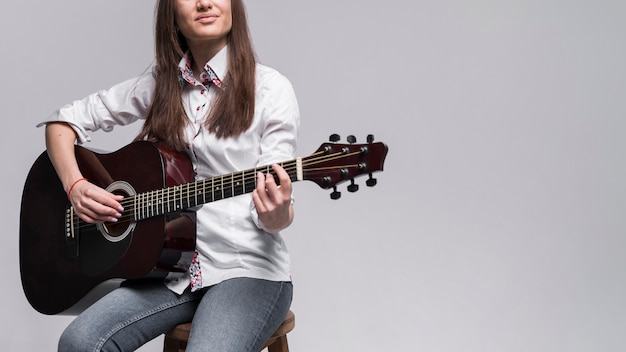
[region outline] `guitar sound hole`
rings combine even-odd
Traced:
[[[127,224],[125,223],[103,223],[102,226],[102,231],[107,235],[111,237],[118,237],[124,235],[124,234],[128,228]]]
[[[104,238],[111,242],[118,242],[124,239],[134,230],[136,223],[132,219],[130,212],[126,209],[122,214],[122,217],[119,222],[113,223],[112,222],[100,223],[97,225],[98,231],[102,234]],[[119,195],[123,195],[125,198],[136,195],[135,189],[128,183],[124,181],[116,181],[107,187],[107,190],[112,193]]]

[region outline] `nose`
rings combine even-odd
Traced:
[[[212,7],[212,1],[210,0],[198,0],[197,3],[197,9],[200,10],[207,9]]]

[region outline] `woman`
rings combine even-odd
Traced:
[[[290,82],[273,69],[256,63],[250,39],[243,0],[158,0],[155,36],[156,50],[156,65],[150,72],[61,108],[46,122],[46,143],[49,156],[77,214],[87,222],[115,222],[122,215],[121,196],[112,194],[83,178],[74,156],[74,143],[90,141],[88,132],[100,129],[110,131],[115,126],[145,120],[137,139],[154,141],[188,153],[199,180],[271,163],[280,185],[269,175],[257,174],[257,187],[252,193],[208,204],[197,209],[197,230],[196,257],[190,265],[190,275],[169,276],[165,281],[130,282],[115,290],[87,309],[66,328],[59,342],[59,351],[131,351],[182,322],[194,320],[186,351],[257,351],[283,320],[290,306],[292,293],[289,270],[289,256],[279,232],[289,226],[293,219],[292,190],[289,176],[276,162],[294,159],[299,121],[297,102]]]

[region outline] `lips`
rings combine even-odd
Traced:
[[[197,16],[195,20],[196,21],[202,23],[207,23],[214,22],[218,17],[217,15],[213,14],[202,14],[204,15]]]

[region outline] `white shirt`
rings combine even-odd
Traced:
[[[216,88],[213,84],[208,88],[198,82],[194,84],[183,83],[182,100],[190,122],[186,131],[186,138],[190,144],[189,153],[198,180],[289,160],[295,157],[296,143],[300,122],[299,108],[292,85],[285,77],[272,68],[257,64],[256,71],[256,94],[254,119],[250,128],[239,137],[218,139],[204,127],[204,121]],[[281,234],[271,234],[265,231],[260,223],[250,193],[203,205],[197,209],[197,246],[202,274],[202,286],[206,287],[230,278],[247,277],[279,281],[290,281],[289,255]],[[63,107],[48,118],[46,122],[57,121],[69,122],[77,133],[79,144],[90,141],[89,132],[98,130],[111,131],[115,125],[126,125],[145,118],[152,99],[155,83],[153,72],[148,72],[141,76],[125,81],[107,90],[100,91]],[[219,78],[225,77],[227,66],[227,46],[208,62]],[[180,294],[189,284],[189,275],[169,275],[168,286]],[[182,67],[186,58],[180,63]]]

